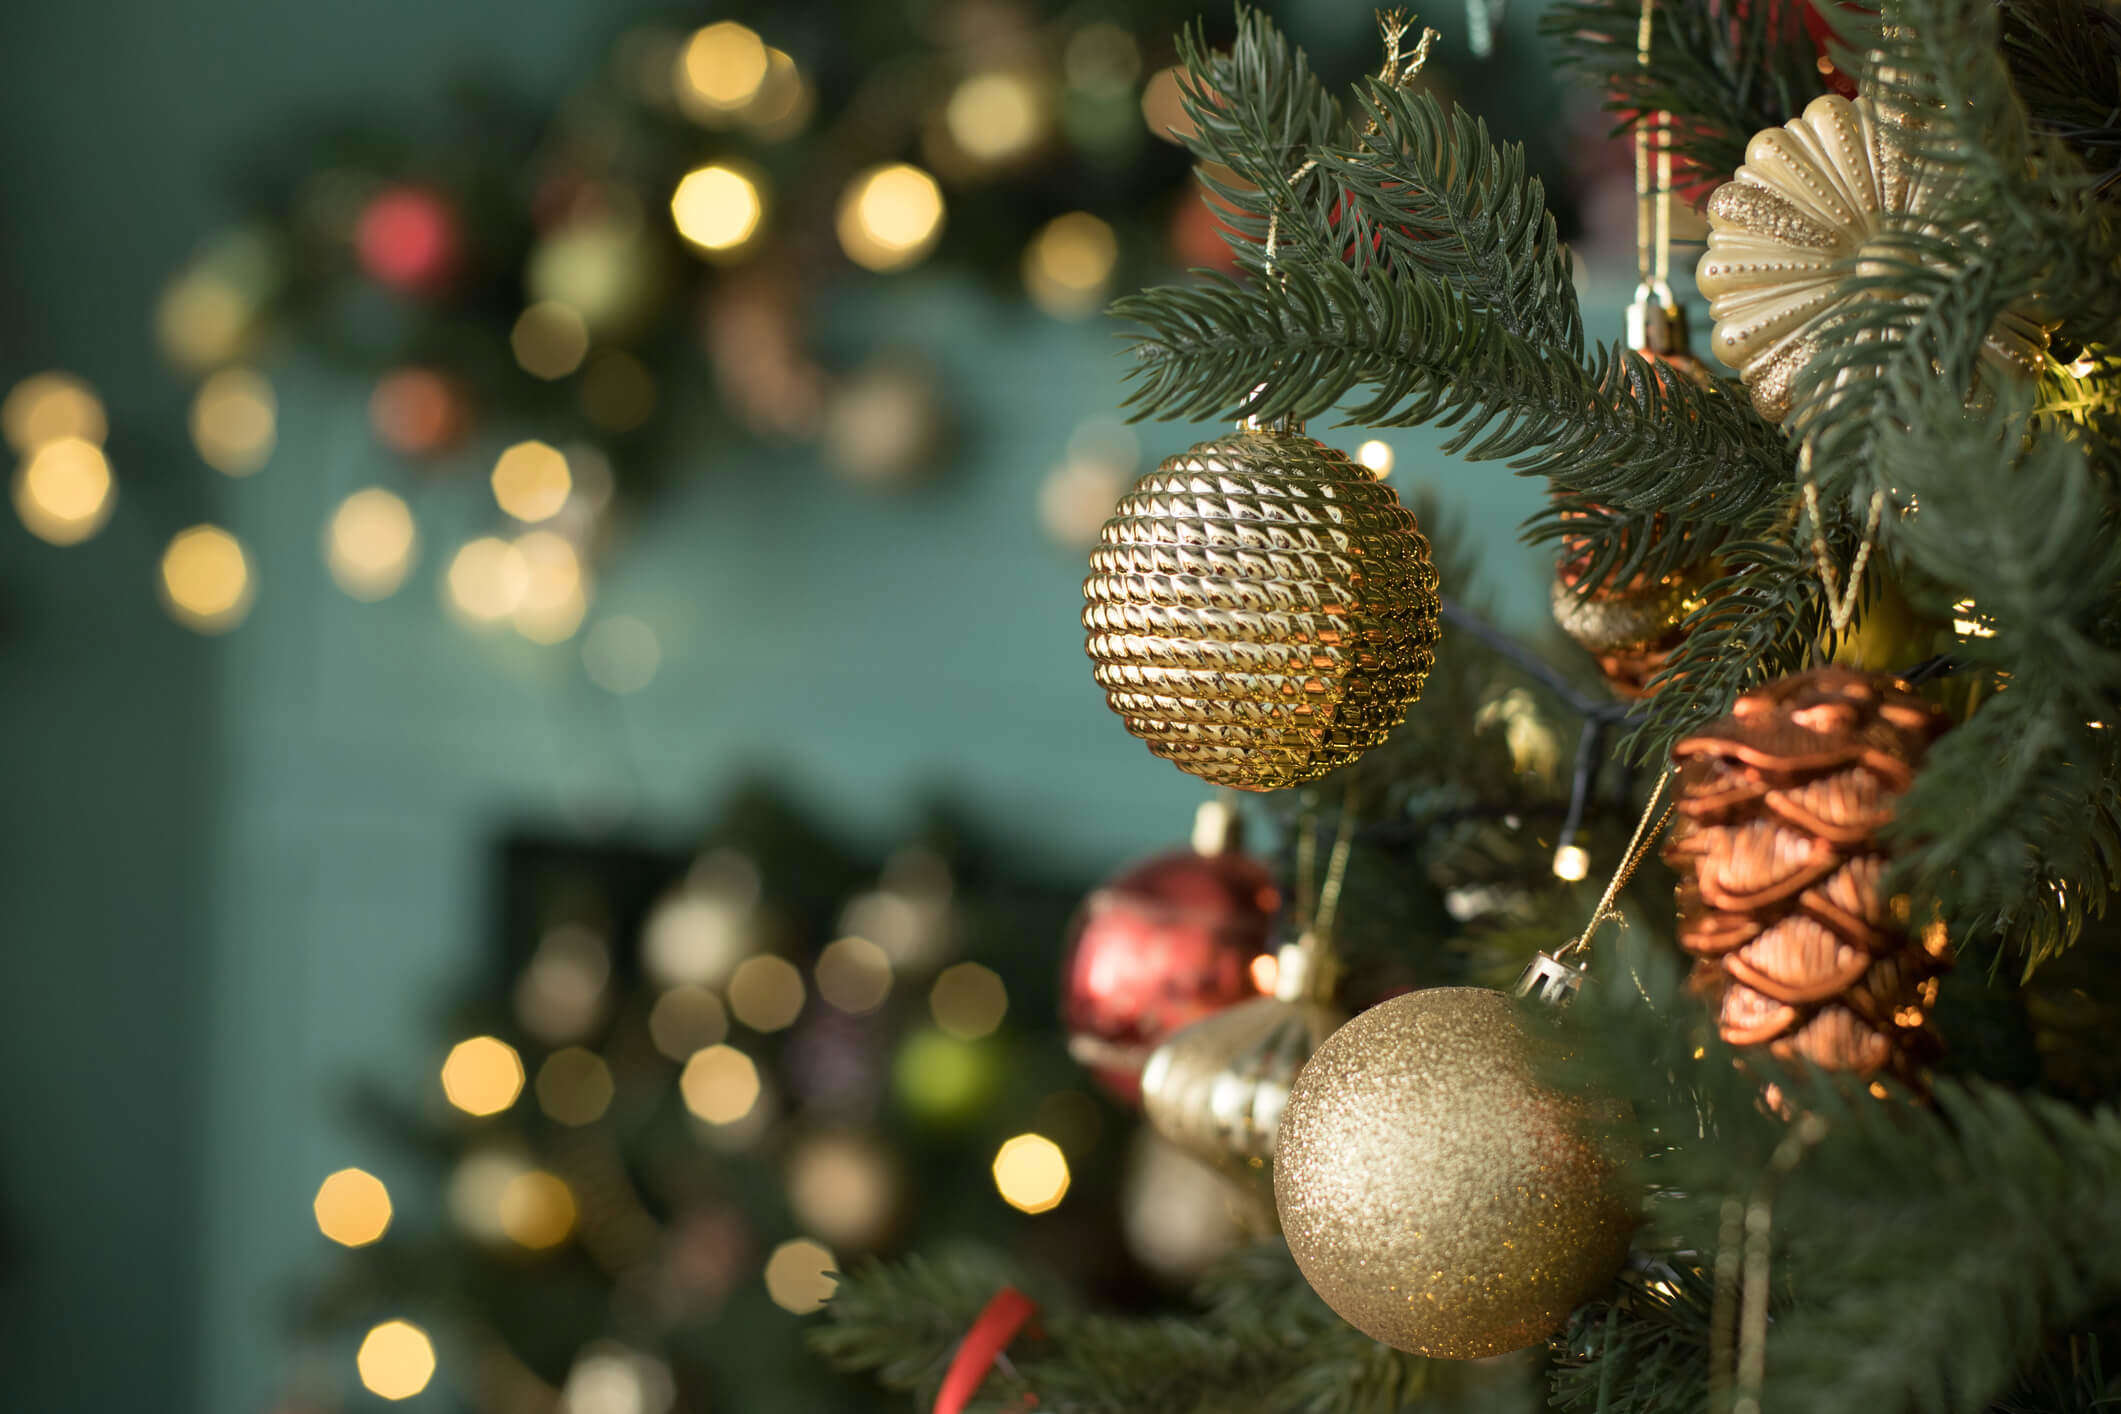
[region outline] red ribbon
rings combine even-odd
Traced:
[[[965,1335],[942,1382],[932,1414],[959,1414],[977,1391],[998,1358],[1018,1332],[1037,1312],[1037,1305],[1017,1289],[1005,1286],[988,1302]]]

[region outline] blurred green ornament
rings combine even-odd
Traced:
[[[668,252],[635,212],[615,211],[574,219],[543,238],[532,251],[526,271],[526,291],[531,302],[555,302],[576,311],[596,339],[625,338],[643,329],[663,302],[670,275]]]
[[[955,1125],[971,1119],[993,1099],[1000,1078],[997,1049],[988,1042],[959,1040],[937,1029],[927,1028],[913,1034],[901,1045],[893,1062],[893,1088],[900,1105],[913,1117],[933,1125]]]

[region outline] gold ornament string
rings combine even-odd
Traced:
[[[1887,499],[1884,488],[1874,491],[1870,502],[1866,527],[1850,567],[1847,584],[1840,584],[1825,538],[1819,499],[1819,489],[1814,472],[1812,442],[1808,436],[1800,445],[1799,461],[1804,509],[1811,523],[1810,547],[1826,594],[1831,626],[1836,635],[1847,630],[1861,594],[1864,574],[1875,544]]]
[[[1586,951],[1594,934],[1608,920],[1622,917],[1614,900],[1643,862],[1668,823],[1677,801],[1665,803],[1662,814],[1656,813],[1673,773],[1668,772],[1660,776],[1650,796],[1618,869],[1610,880],[1584,929],[1552,954],[1556,960],[1564,960],[1574,953]]]
[[[1634,134],[1637,269],[1641,295],[1652,295],[1668,305],[1672,299],[1669,283],[1671,232],[1670,200],[1673,174],[1669,111],[1661,110],[1648,115],[1638,113]],[[1638,68],[1646,71],[1650,63],[1656,0],[1643,0],[1638,27]]]
[[[1318,945],[1321,949],[1329,944],[1353,844],[1357,793],[1355,780],[1351,777],[1344,792],[1335,841],[1328,861],[1326,879],[1319,892],[1313,932],[1319,940]]]
[[[1771,1157],[1769,1166],[1747,1203],[1728,1197],[1721,1206],[1711,1330],[1709,1408],[1732,1414],[1762,1414],[1769,1293],[1773,1202],[1780,1184],[1827,1134],[1827,1123],[1813,1112],[1799,1116]]]

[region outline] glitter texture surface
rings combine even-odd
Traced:
[[[1446,1358],[1482,1358],[1533,1344],[1559,1328],[1572,1308],[1607,1285],[1622,1267],[1636,1216],[1582,1103],[1543,1087],[1534,1076],[1524,1025],[1507,996],[1485,988],[1439,988],[1399,996],[1354,1018],[1328,1039],[1299,1074],[1282,1118],[1276,1160],[1276,1197],[1287,1241],[1305,1278],[1334,1311],[1363,1332],[1406,1352]]]

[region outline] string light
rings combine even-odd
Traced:
[[[523,1087],[525,1075],[521,1059],[513,1047],[493,1036],[477,1036],[460,1042],[451,1049],[441,1070],[441,1082],[450,1104],[470,1115],[484,1117],[500,1113],[513,1106]]]
[[[86,438],[69,435],[47,440],[18,468],[13,483],[13,501],[20,520],[32,534],[52,545],[71,546],[91,538],[107,523],[115,506],[114,481],[102,450]]]
[[[880,272],[906,268],[926,256],[938,240],[944,216],[943,194],[932,176],[915,166],[899,163],[873,167],[859,174],[843,193],[837,212],[837,234],[848,257],[866,268]]]
[[[1036,86],[1026,75],[1008,70],[971,75],[956,86],[944,108],[944,124],[952,142],[967,156],[986,164],[1000,164],[1027,153],[1042,137],[1045,123],[1044,105]]]
[[[1029,1214],[1043,1213],[1060,1205],[1070,1185],[1070,1174],[1066,1159],[1058,1145],[1041,1134],[1029,1133],[1011,1137],[1000,1146],[992,1165],[992,1175],[999,1193],[1012,1207]]]
[[[1587,878],[1590,866],[1590,855],[1584,847],[1572,843],[1559,846],[1554,853],[1552,871],[1557,878],[1569,882],[1579,882]]]
[[[975,1040],[995,1032],[1005,1015],[1007,1007],[1006,989],[999,975],[977,963],[960,963],[945,969],[937,978],[930,991],[930,1009],[938,1026],[946,1033],[960,1040]]]
[[[276,399],[270,383],[264,376],[250,369],[231,368],[215,373],[202,384],[192,403],[189,427],[196,451],[211,466],[229,476],[247,476],[261,469],[269,459],[276,442]]]
[[[565,505],[572,483],[566,456],[550,445],[534,439],[515,443],[502,452],[493,469],[490,480],[494,499],[502,511],[520,522],[535,523],[550,519]]]
[[[510,542],[493,537],[481,537],[462,546],[453,558],[444,581],[450,606],[472,624],[493,623],[512,614],[528,592],[530,571],[520,551]]]
[[[755,233],[764,215],[764,199],[759,181],[731,164],[714,163],[691,170],[681,179],[670,200],[671,217],[678,232],[685,240],[709,255],[722,256],[740,249]]]
[[[329,1240],[347,1247],[361,1247],[377,1240],[385,1233],[394,1214],[386,1186],[371,1174],[358,1168],[347,1168],[332,1173],[322,1181],[313,1201],[313,1212],[320,1232]]]
[[[174,619],[197,632],[210,634],[227,631],[242,621],[252,603],[254,588],[248,556],[239,541],[227,531],[212,525],[198,525],[177,533],[165,550],[159,571],[163,602]]]
[[[412,566],[417,539],[416,525],[408,505],[399,497],[383,487],[367,487],[348,496],[335,511],[327,525],[324,540],[327,567],[338,586],[351,597],[368,603],[386,598],[400,588]]]
[[[893,972],[889,954],[877,944],[859,936],[847,936],[832,942],[821,952],[815,971],[818,993],[828,1004],[851,1014],[865,1014],[882,1005],[892,986]]]
[[[1078,211],[1060,215],[1043,227],[1026,248],[1023,263],[1023,278],[1033,302],[1050,315],[1067,319],[1082,318],[1100,308],[1118,258],[1118,243],[1110,225],[1090,213]]]
[[[769,1295],[776,1305],[794,1314],[807,1314],[822,1308],[837,1286],[836,1260],[828,1248],[810,1239],[792,1239],[775,1247],[765,1267],[764,1280]]]
[[[675,88],[680,107],[693,119],[712,126],[724,124],[753,102],[769,76],[770,61],[767,49],[757,32],[733,20],[710,24],[694,32],[679,55]]]
[[[1396,456],[1391,445],[1381,440],[1371,439],[1360,444],[1357,450],[1357,460],[1379,480],[1385,480],[1394,468]]]
[[[732,974],[728,989],[728,1005],[737,1020],[760,1033],[782,1030],[795,1021],[805,1003],[806,991],[801,971],[785,959],[769,954],[746,959]]]
[[[511,330],[509,346],[519,366],[534,377],[548,382],[563,378],[578,370],[589,350],[589,329],[581,314],[566,304],[549,300],[533,303],[521,313]]]
[[[395,1401],[411,1398],[425,1389],[435,1372],[436,1360],[431,1341],[421,1328],[403,1320],[391,1320],[373,1327],[362,1340],[355,1360],[362,1386],[382,1398]]]
[[[566,1240],[573,1230],[579,1211],[571,1189],[562,1179],[544,1170],[532,1169],[511,1179],[501,1193],[496,1212],[498,1224],[508,1238],[526,1249],[537,1251],[552,1248]]]
[[[688,1110],[700,1119],[716,1125],[734,1125],[750,1114],[760,1098],[761,1082],[755,1065],[747,1055],[728,1044],[715,1044],[696,1052],[687,1062],[680,1076],[680,1094]]]
[[[107,417],[101,401],[84,381],[68,373],[54,371],[35,375],[18,382],[0,405],[0,428],[11,448],[21,455],[30,456],[48,443],[61,438],[76,438],[101,446],[107,435]]]

